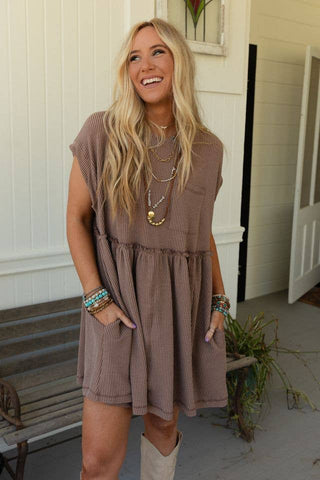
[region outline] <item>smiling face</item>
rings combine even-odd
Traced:
[[[153,27],[148,26],[141,29],[136,35],[133,41],[131,51],[129,57],[129,75],[136,91],[143,101],[149,104],[158,104],[171,102],[172,94],[172,80],[174,64],[172,55],[170,50],[160,38]]]

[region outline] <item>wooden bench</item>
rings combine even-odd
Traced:
[[[11,467],[7,458],[0,452],[0,475],[4,467],[14,480],[23,480],[25,463],[28,451],[28,440],[43,434],[49,433],[60,428],[70,426],[82,420],[82,411],[83,399],[81,386],[76,383],[76,370],[80,323],[81,297],[71,299],[0,311],[0,436],[8,446],[17,445],[17,459],[15,472]],[[236,356],[227,354],[227,371],[242,369],[243,374],[239,383],[238,399],[240,398],[241,388],[249,367],[257,359],[241,356]],[[247,434],[242,420],[240,403],[236,400],[234,410],[239,416],[239,427],[245,438]]]

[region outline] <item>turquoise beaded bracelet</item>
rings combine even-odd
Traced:
[[[95,303],[100,299],[108,295],[108,293],[106,289],[100,289],[99,292],[93,295],[86,300],[84,297],[84,303],[86,307],[87,307]]]
[[[89,313],[95,310],[99,307],[99,305],[105,304],[107,296],[111,301],[111,296],[109,292],[102,286],[100,286],[96,288],[87,293],[82,295],[83,301],[85,307]]]
[[[226,295],[222,294],[215,294],[212,296],[211,309],[211,313],[215,310],[219,311],[224,314],[225,317],[227,317],[229,312],[230,305],[230,301],[228,297]]]

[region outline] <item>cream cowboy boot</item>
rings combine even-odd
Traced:
[[[167,456],[162,455],[160,451],[141,433],[141,473],[140,480],[173,480],[174,478],[177,457],[182,441],[183,435],[179,430],[177,436],[178,442],[171,453]]]

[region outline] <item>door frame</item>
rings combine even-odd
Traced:
[[[257,44],[249,44],[248,70],[247,85],[246,114],[245,128],[244,151],[243,165],[242,186],[241,209],[241,218],[240,225],[245,228],[243,233],[242,242],[240,242],[239,251],[238,275],[237,296],[237,302],[245,301],[247,262],[248,239],[249,217],[250,201],[251,179],[252,157],[252,143],[253,135],[254,113],[255,86],[256,76],[257,48]]]

